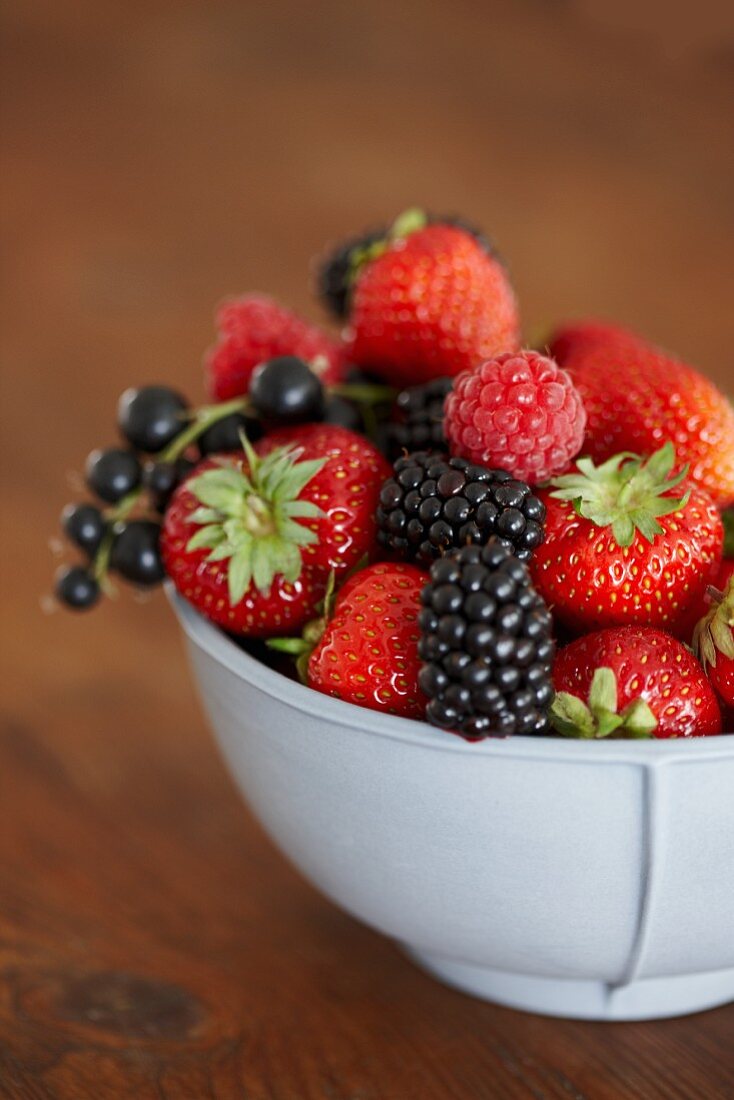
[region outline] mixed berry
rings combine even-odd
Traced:
[[[62,530],[80,558],[57,573],[56,598],[69,609],[90,609],[118,579],[142,589],[167,579],[200,613],[239,641],[260,640],[256,651],[312,688],[347,702],[434,725],[470,741],[516,734],[589,738],[665,738],[715,734],[734,725],[734,408],[700,373],[619,326],[593,321],[560,327],[542,350],[522,349],[517,302],[506,269],[484,236],[463,220],[410,211],[388,225],[362,234],[333,249],[317,268],[317,289],[330,314],[344,323],[341,334],[316,326],[262,294],[229,299],[216,313],[217,341],[204,357],[208,403],[195,407],[173,387],[153,385],[123,392],[117,411],[118,443],[90,453],[84,469],[91,499],[66,506],[61,517]]]

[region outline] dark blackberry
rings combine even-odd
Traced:
[[[377,514],[380,545],[410,560],[429,563],[447,551],[470,544],[484,544],[495,534],[506,540],[520,560],[527,561],[544,539],[545,508],[526,483],[513,479],[509,473],[474,465],[462,458],[418,452],[397,459],[394,465],[394,475],[385,482],[381,490]]]
[[[422,591],[419,655],[423,663],[418,683],[429,700],[426,715],[431,723],[475,741],[490,736],[545,733],[549,728],[547,711],[554,695],[551,673],[554,650],[551,613],[533,587],[528,569],[501,539],[494,537],[484,546],[466,546],[433,563],[429,582]]]
[[[336,317],[342,319],[347,316],[349,309],[350,281],[353,255],[386,238],[389,233],[389,226],[382,226],[350,238],[338,245],[324,256],[317,267],[316,282],[317,295],[330,312]]]
[[[316,293],[330,312],[340,320],[348,316],[352,269],[355,255],[359,252],[367,253],[371,246],[389,240],[391,225],[385,225],[367,230],[344,241],[325,254],[317,264],[316,275]],[[429,213],[425,216],[428,224],[449,225],[463,230],[475,238],[478,244],[490,255],[496,254],[493,245],[483,232],[461,217],[450,215],[434,215]]]
[[[393,460],[407,452],[424,451],[444,451],[448,449],[443,430],[443,409],[444,401],[452,386],[452,378],[439,378],[425,384],[411,387],[400,392],[395,402],[394,419],[387,427],[387,455]]]

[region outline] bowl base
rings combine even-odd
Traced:
[[[629,1021],[680,1016],[712,1008],[734,1000],[734,969],[636,981],[624,986],[616,986],[597,981],[553,979],[516,974],[462,963],[436,955],[404,947],[411,958],[434,976],[454,987],[483,999],[516,1009],[552,1016],[603,1021]]]

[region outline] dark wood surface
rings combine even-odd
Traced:
[[[340,913],[308,887],[277,855],[241,804],[217,756],[194,698],[175,627],[160,596],[142,606],[126,597],[83,619],[42,613],[38,599],[49,586],[48,538],[86,451],[113,438],[113,403],[127,383],[171,381],[199,397],[201,351],[211,337],[211,307],[225,292],[266,289],[317,316],[307,285],[309,259],[323,241],[417,203],[462,212],[491,229],[511,263],[531,338],[559,317],[593,312],[625,320],[697,362],[721,382],[732,381],[733,45],[722,26],[649,16],[640,6],[522,0],[512,3],[244,3],[240,2],[16,2],[3,5],[2,541],[2,729],[0,747],[0,1095],[18,1100],[225,1100],[480,1100],[493,1097],[574,1100],[721,1098],[734,1096],[734,1006],[670,1022],[606,1026],[548,1020],[490,1006],[449,991],[415,969],[391,944]]]

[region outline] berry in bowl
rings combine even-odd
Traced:
[[[516,300],[503,266],[483,235],[461,221],[409,212],[391,226],[338,246],[322,261],[317,282],[325,303],[346,324],[341,337],[320,329],[260,294],[231,299],[218,310],[218,342],[205,358],[210,403],[196,408],[166,385],[125,392],[117,411],[122,444],[93,454],[86,465],[91,499],[65,508],[61,525],[82,558],[57,577],[57,598],[69,608],[91,608],[118,578],[141,587],[166,581],[207,714],[233,775],[259,819],[284,854],[334,902],[400,943],[413,958],[451,985],[513,1007],[559,1015],[618,1020],[682,1014],[734,999],[734,718],[734,411],[710,380],[624,329],[595,321],[560,328],[544,352],[521,348]]]

